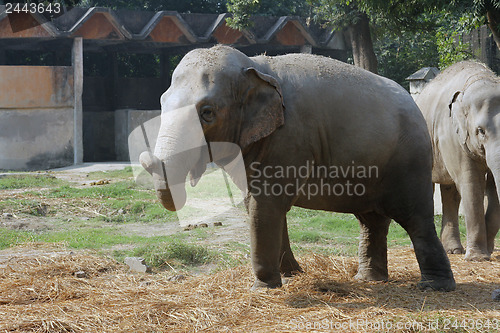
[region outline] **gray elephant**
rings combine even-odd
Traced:
[[[158,198],[168,210],[178,210],[185,204],[185,177],[191,173],[192,186],[196,183],[209,159],[224,165],[223,158],[211,157],[210,147],[217,142],[231,142],[241,148],[249,194],[248,210],[250,217],[251,258],[256,280],[252,288],[282,286],[281,273],[288,276],[301,270],[290,249],[287,227],[286,214],[294,206],[320,210],[354,213],[360,221],[359,268],[356,278],[364,280],[387,280],[387,235],[391,218],[403,226],[411,237],[421,272],[419,287],[453,291],[455,283],[448,259],[434,228],[431,173],[432,161],[430,140],[423,117],[408,93],[394,82],[361,69],[329,58],[304,54],[292,54],[274,57],[264,56],[249,57],[228,46],[216,46],[209,49],[196,49],[186,55],[174,71],[171,86],[161,97],[162,123],[154,153],[145,152],[140,155],[141,164],[153,177]],[[195,113],[184,112],[190,105]],[[202,136],[194,129],[200,125]],[[207,145],[194,143],[205,139]],[[175,148],[178,144],[185,145],[182,149]],[[173,197],[173,187],[178,194]]]
[[[467,242],[465,260],[488,260],[494,248],[494,239],[500,226],[500,208],[497,193],[500,178],[500,82],[498,77],[484,65],[476,62],[467,61],[454,64],[441,73],[425,87],[416,100],[427,122],[433,145],[433,182],[440,184],[443,208],[441,239],[447,253],[465,253],[460,241],[458,218],[458,211],[461,200],[464,209],[467,237]],[[488,199],[486,214],[484,204],[485,193]]]

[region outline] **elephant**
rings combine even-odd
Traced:
[[[251,258],[255,280],[252,289],[282,287],[282,276],[287,277],[303,271],[290,249],[286,215],[292,206],[336,212],[354,213],[360,222],[359,266],[356,278],[362,280],[387,280],[387,236],[391,218],[403,226],[412,240],[421,273],[420,288],[449,291],[456,287],[448,258],[435,230],[433,219],[433,198],[431,176],[432,160],[430,140],[423,117],[409,94],[395,82],[334,59],[310,54],[290,54],[274,57],[263,55],[251,57],[229,46],[218,45],[207,49],[194,49],[185,55],[173,72],[171,86],[160,98],[162,109],[160,130],[154,152],[146,151],[140,155],[140,163],[153,177],[157,196],[164,207],[170,210],[180,210],[185,202],[185,181],[189,173],[193,186],[202,174],[208,161],[224,164],[223,158],[213,157],[209,147],[217,143],[227,142],[238,146],[242,156],[249,196],[247,206],[249,214]],[[194,112],[184,112],[190,105]]]
[[[446,251],[451,254],[465,253],[465,259],[471,261],[480,261],[489,259],[494,249],[494,240],[500,226],[500,208],[498,198],[500,174],[500,79],[483,64],[472,61],[462,61],[451,66],[438,75],[424,87],[416,101],[426,120],[433,146],[433,160],[432,181],[440,185],[443,213],[442,218],[441,239]],[[465,217],[467,242],[465,251],[461,244],[458,220],[458,212],[461,201]],[[486,194],[487,200],[487,208],[485,212],[484,198]]]

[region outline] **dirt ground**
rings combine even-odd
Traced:
[[[207,243],[220,244],[230,240],[239,242],[248,243],[248,233],[249,227],[246,222],[247,214],[240,208],[223,211],[219,216],[225,227],[216,229],[211,237],[207,239]],[[93,172],[104,171],[121,170],[131,164],[129,163],[112,162],[114,163],[85,163],[81,165],[49,170],[48,173],[52,176],[71,182],[74,187],[83,187],[103,179],[89,177]],[[20,217],[15,216],[9,217],[0,215],[0,226],[16,230],[37,231],[44,231],[61,228],[56,219],[49,216],[24,215]],[[183,231],[184,227],[192,222],[183,219],[182,223],[150,223],[146,225],[139,223],[128,223],[119,225],[123,232],[146,237],[171,235]],[[98,212],[73,205],[70,209],[72,214],[69,218],[78,218],[87,219],[98,216]],[[23,192],[31,191],[31,189],[0,190],[0,200],[13,197],[24,197]],[[194,204],[201,211],[219,206],[217,202],[209,202],[198,200]],[[61,202],[66,200],[59,198],[43,199],[51,206],[61,206]],[[40,175],[36,171],[34,175]]]

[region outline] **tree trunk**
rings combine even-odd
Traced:
[[[500,18],[500,12],[496,11],[491,11],[491,10],[487,12],[487,15],[488,25],[491,31],[492,31],[493,37],[498,49],[500,49],[500,32],[498,26],[499,28]]]
[[[364,13],[360,13],[360,18],[357,23],[350,26],[349,29],[350,40],[353,54],[354,64],[359,67],[366,69],[374,73],[378,73],[378,64],[376,56],[374,52],[370,29],[368,16]]]

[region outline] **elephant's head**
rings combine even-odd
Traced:
[[[284,123],[284,111],[282,95],[279,84],[275,78],[258,70],[252,60],[242,53],[230,47],[217,46],[209,49],[197,49],[190,52],[184,57],[174,71],[170,88],[161,97],[161,125],[154,153],[144,151],[140,157],[141,164],[153,177],[158,198],[165,208],[174,211],[182,208],[186,200],[185,181],[189,173],[191,180],[191,186],[195,186],[204,171],[208,162],[212,160],[217,163],[230,158],[234,151],[214,151],[215,142],[229,142],[238,145],[242,150],[269,135]]]
[[[450,112],[457,136],[463,148],[473,159],[486,162],[486,166],[491,170],[496,181],[497,189],[500,189],[500,87],[500,82],[494,74],[486,70],[485,72],[471,77],[462,91],[457,91],[451,97],[449,106]]]

